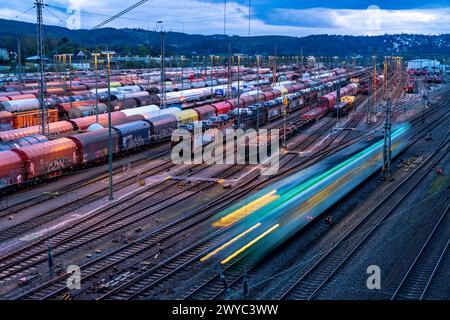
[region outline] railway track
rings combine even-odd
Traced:
[[[445,210],[437,221],[434,227],[417,255],[392,296],[390,300],[421,300],[425,298],[429,287],[444,257],[448,251],[450,244],[450,227],[448,214],[450,206],[447,206]]]
[[[193,300],[203,300],[207,299],[211,300],[216,299],[223,299],[227,298],[228,291],[224,286],[221,275],[216,273],[208,276],[196,287],[189,290],[179,297],[177,298]],[[245,258],[244,256],[233,262],[224,269],[222,270],[222,274],[226,274],[226,278],[228,283],[228,287],[231,288],[241,285],[243,281],[244,273],[248,273],[258,266],[258,264],[252,261],[251,258],[246,258],[244,265],[239,262]],[[422,138],[426,133],[421,134]],[[341,243],[347,239],[346,237]]]
[[[87,189],[85,193],[81,190],[76,191],[77,196],[57,204],[53,207],[39,214],[32,218],[1,230],[0,241],[6,241],[45,224],[76,210],[80,207],[101,199],[107,195],[107,189],[104,185],[100,185],[92,191]],[[140,178],[144,179],[150,176],[165,172],[167,170],[175,166],[169,160],[160,162],[156,167],[151,167],[145,170],[140,174]],[[116,191],[130,186],[137,182],[137,176],[133,174],[134,175],[125,175],[124,179],[120,179],[114,185]],[[87,187],[91,186],[105,179],[103,176],[86,183],[83,187]],[[8,215],[14,216],[21,211],[28,210],[37,205],[37,203],[29,204],[29,207],[16,210],[13,214],[9,213]],[[43,203],[49,200],[43,200],[38,203]],[[83,197],[79,198],[81,193]]]
[[[118,202],[97,212],[92,216],[65,227],[52,234],[50,234],[29,245],[19,249],[3,257],[0,261],[0,281],[11,280],[13,276],[21,276],[26,271],[35,271],[34,267],[38,264],[46,260],[48,247],[52,248],[55,257],[70,250],[78,248],[102,237],[122,229],[127,226],[137,223],[143,223],[145,219],[152,217],[163,210],[180,202],[181,201],[210,187],[210,182],[199,182],[183,189],[175,188],[169,188],[177,186],[177,182],[172,182],[161,186],[156,190],[148,192],[143,192],[133,197],[122,202]],[[241,167],[235,167],[230,172],[224,171],[218,176],[226,177],[235,173]],[[159,193],[161,195],[160,199],[151,203],[145,201],[150,195],[154,197]],[[191,171],[191,175],[200,171]]]
[[[212,213],[208,213],[194,219],[193,220],[191,216],[183,220],[183,227],[181,230],[176,228],[171,231],[174,226],[177,226],[180,221],[176,221],[173,225],[171,224],[166,228],[157,231],[160,236],[164,235],[165,237],[157,239],[158,243],[161,243],[171,237],[175,234],[182,232],[184,230],[188,230],[192,228],[197,224],[210,218],[211,214]],[[88,275],[85,280],[97,274],[102,271],[112,267],[111,262],[105,265],[105,261],[92,269],[90,264],[80,268],[82,269],[87,268],[88,271]],[[239,193],[227,195],[223,198],[215,202],[220,203],[220,207],[215,210],[216,212],[224,208],[240,197],[242,193],[242,189]],[[47,299],[55,296],[65,290],[65,283],[63,282],[58,289],[52,291],[44,290],[45,294],[41,295],[31,295],[35,298]],[[131,256],[127,255],[120,254],[114,253],[118,255],[109,257],[108,259],[114,261],[113,263],[115,264],[126,259],[125,256],[128,258]],[[150,237],[149,240],[151,244],[146,241],[147,245],[152,247],[154,249],[157,242]],[[204,243],[203,242],[192,249],[195,250],[189,252],[189,256],[196,252],[199,247],[203,247]],[[246,193],[254,189],[257,185],[252,185],[254,186],[247,187]],[[114,289],[111,293],[105,294],[105,297],[108,297],[114,293],[118,289]],[[211,239],[208,237],[206,246],[209,247]],[[139,244],[136,250],[140,252],[143,250]],[[170,261],[169,266],[178,265]],[[23,295],[19,297],[21,298],[28,297],[28,295]],[[201,209],[204,210],[210,208],[210,206],[206,206],[208,207]],[[221,235],[220,239],[226,235]],[[166,265],[164,263],[164,269],[166,269]],[[175,270],[172,272],[176,272],[180,270]],[[172,273],[169,274],[165,276],[171,275]],[[195,262],[195,259],[191,260]],[[131,281],[137,281],[136,279]],[[126,285],[130,285],[131,282]]]
[[[12,195],[7,195],[3,197],[0,208],[0,218],[15,214],[47,201],[77,190],[94,184],[108,177],[106,164],[98,167],[92,167],[85,170],[71,172],[55,179],[68,178],[82,173],[84,179],[73,182],[69,181],[68,183],[58,187],[55,189],[50,189],[50,192],[30,195],[14,194],[14,197],[23,197],[23,199],[12,201],[8,201]],[[161,151],[148,157],[145,152],[140,155],[136,155],[137,159],[130,162],[124,161],[124,158],[116,160],[114,167],[113,175],[117,175],[123,173],[123,166],[127,165],[129,169],[140,166],[148,162],[160,158],[168,153],[165,151]],[[54,193],[51,196],[50,193]]]
[[[44,295],[44,298],[48,298],[53,296],[55,295],[50,295],[52,294],[48,295]],[[23,297],[27,297],[27,295],[23,295]]]
[[[315,259],[313,263],[303,269],[295,276],[288,281],[283,289],[274,297],[277,299],[294,299],[309,300],[315,297],[341,268],[365,242],[384,221],[392,215],[395,210],[421,182],[434,167],[448,152],[448,135],[446,138],[421,165],[417,167],[395,188],[347,232],[337,239],[336,243],[323,254]],[[402,195],[397,199],[394,197],[400,193],[402,189],[405,189]]]
[[[15,274],[22,275],[25,270],[35,264],[45,260],[46,255],[44,246],[51,246],[54,250],[55,255],[60,254],[56,247],[61,246],[64,252],[68,251],[71,247],[67,244],[77,236],[77,247],[93,240],[101,237],[101,236],[114,231],[109,228],[105,228],[105,222],[109,222],[104,217],[102,218],[97,218],[98,222],[85,221],[80,224],[69,227],[56,234],[39,241],[42,245],[36,247],[34,244],[26,247],[3,258],[0,262],[0,281],[11,277],[11,271]],[[127,225],[126,222],[121,214],[120,217],[115,217],[114,221],[123,226]],[[137,220],[135,217],[136,212],[132,211],[125,218],[133,217],[133,223]],[[111,213],[106,218],[114,216],[116,213]],[[95,233],[87,238],[88,233],[91,233]],[[30,260],[33,263],[25,263]],[[123,207],[129,209],[128,205]],[[84,230],[81,233],[80,229]],[[177,199],[172,199],[173,201]]]
[[[165,264],[158,266],[158,269],[149,270],[147,274],[142,275],[130,281],[100,297],[100,299],[130,299],[142,297],[148,292],[155,289],[165,281],[170,279],[186,269],[190,268],[197,263],[203,250],[212,246],[209,236],[204,240],[202,240],[192,247],[182,255],[176,255]],[[207,283],[214,283],[214,288],[220,288],[222,281],[219,274],[213,274],[211,279]],[[314,140],[306,138],[298,143],[296,147],[301,145],[304,147],[311,144]],[[224,232],[225,238],[222,233],[216,242],[217,244],[225,240],[230,233],[230,230]],[[329,130],[334,123],[334,121],[330,121],[331,126],[321,130],[325,131]],[[198,289],[194,291],[198,293]],[[315,134],[311,134],[310,137],[314,135]],[[287,160],[289,163],[290,159]]]

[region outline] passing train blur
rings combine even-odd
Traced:
[[[221,212],[214,218],[213,227],[220,228],[226,228],[233,227],[234,231],[226,241],[208,251],[200,260],[204,262],[209,262],[224,265],[251,254],[253,261],[261,258],[318,217],[343,197],[348,194],[366,179],[382,167],[383,157],[383,136],[379,134],[367,141],[357,143],[338,152],[316,164],[277,182]],[[397,156],[406,146],[410,124],[403,124],[394,129],[392,136],[392,157]]]

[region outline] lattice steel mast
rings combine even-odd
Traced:
[[[35,4],[36,8],[37,18],[37,55],[39,63],[38,65],[39,73],[39,87],[38,96],[40,113],[41,129],[42,134],[45,135],[49,132],[48,124],[48,112],[45,100],[46,91],[44,75],[44,47],[43,24],[43,17],[42,10],[45,5],[43,0],[36,0]]]

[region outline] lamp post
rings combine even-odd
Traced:
[[[260,64],[260,55],[256,55],[257,63],[257,97],[259,97],[260,91],[260,76],[259,72]],[[258,101],[256,112],[256,128],[259,135],[259,124],[260,118],[259,120],[260,112],[260,106]]]
[[[96,83],[95,87],[96,101],[96,122],[98,122],[98,112],[99,114],[98,107],[98,56],[102,55],[100,54],[102,53],[94,53],[90,54],[94,57],[95,73],[95,79]]]
[[[237,122],[238,126],[238,130],[240,127],[241,114],[240,105],[240,56],[238,53],[237,57],[238,63],[238,78],[237,95],[237,99],[238,117]]]
[[[112,165],[112,129],[111,116],[110,93],[110,68],[111,56],[115,54],[115,52],[113,51],[102,51],[102,54],[106,56],[107,60],[107,72],[108,94],[107,100],[108,112],[108,119],[109,141],[108,155],[109,163],[109,199],[110,201],[114,199],[113,196],[113,188]]]

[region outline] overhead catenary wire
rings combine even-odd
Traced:
[[[126,13],[127,13],[132,10],[148,1],[149,0],[142,0],[138,2],[115,15],[104,21],[92,28],[90,29],[93,30],[100,28]]]
[[[57,19],[62,23],[65,24],[65,21],[60,17],[51,11],[48,7],[49,6],[43,8],[45,9],[45,10]]]
[[[21,16],[34,9],[35,9],[36,6],[34,6],[22,12],[15,16],[15,18],[17,18]]]

